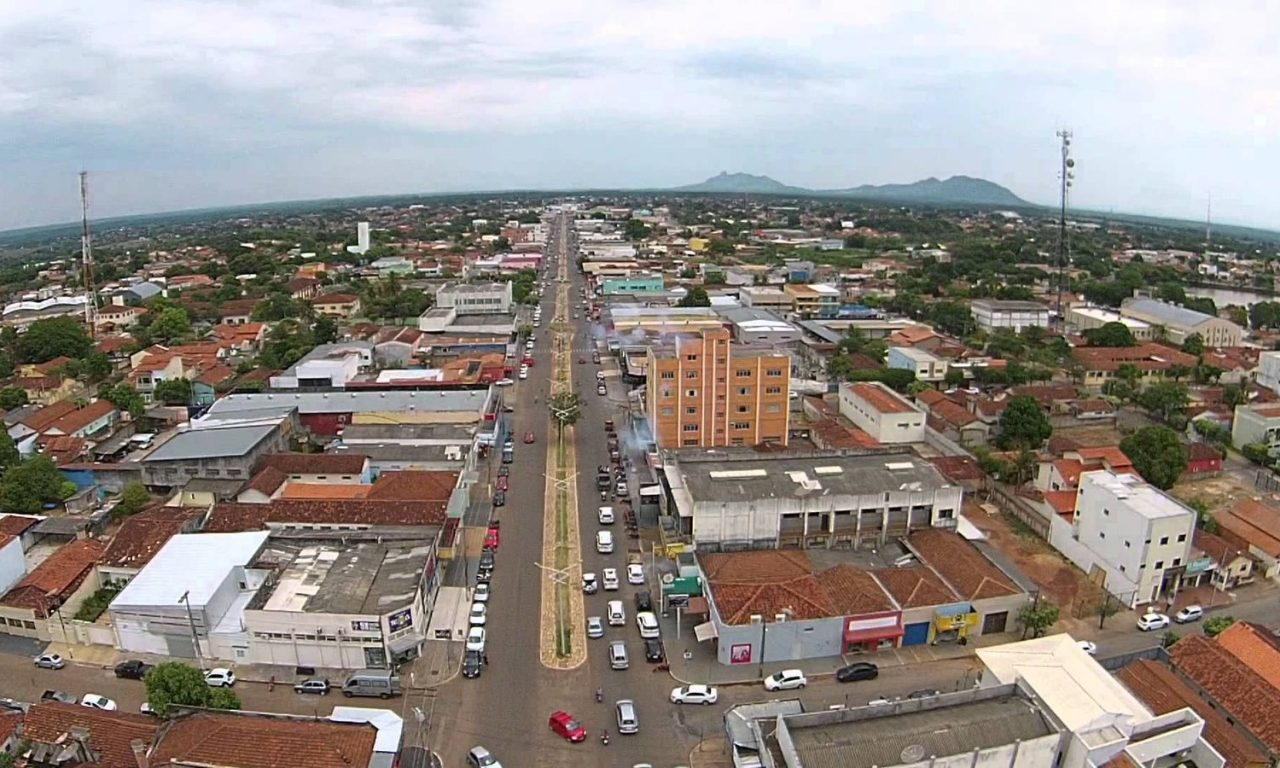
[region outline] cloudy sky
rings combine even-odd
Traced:
[[[1202,218],[1211,193],[1215,219],[1280,228],[1280,63],[1274,3],[1239,0],[1208,6],[1187,2],[993,2],[674,0],[98,0],[91,2],[0,0],[0,229],[77,219],[76,171],[92,173],[95,216],[292,199],[423,191],[680,185],[726,170],[766,174],[797,186],[836,187],[965,174],[990,178],[1035,203],[1056,199],[1057,127],[1072,127],[1079,173],[1073,203],[1086,207]]]

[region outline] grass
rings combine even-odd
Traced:
[[[554,503],[556,541],[555,550],[555,568],[564,573],[569,564],[569,495],[565,486],[567,469],[567,450],[563,428],[557,426],[557,438],[554,474],[556,485]],[[570,593],[570,586],[566,580],[555,584],[556,624],[555,639],[557,656],[563,660],[572,654]],[[557,379],[563,380],[564,372],[563,365],[557,365]],[[557,336],[558,342],[563,337]]]

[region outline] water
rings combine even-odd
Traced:
[[[1190,297],[1206,297],[1212,299],[1216,305],[1220,309],[1230,305],[1248,306],[1258,302],[1279,300],[1276,297],[1241,289],[1229,288],[1208,288],[1187,286],[1184,292]]]

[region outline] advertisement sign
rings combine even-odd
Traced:
[[[356,632],[379,632],[380,628],[378,622],[374,621],[352,621],[352,630]]]
[[[392,633],[410,627],[412,623],[412,613],[411,609],[405,609],[390,615],[388,619],[389,628]]]
[[[746,644],[736,644],[731,647],[730,660],[731,664],[749,664],[752,660],[752,645],[748,643]]]

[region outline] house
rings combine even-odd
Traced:
[[[10,634],[32,637],[47,641],[51,639],[47,619],[57,613],[65,619],[75,614],[82,602],[98,588],[99,584],[95,571],[96,562],[104,552],[105,545],[97,539],[76,539],[57,549],[0,598],[0,617],[4,623],[3,630]]]
[[[126,329],[135,326],[147,312],[146,308],[135,306],[119,306],[109,305],[98,309],[94,319],[96,331],[104,333],[110,333]]]
[[[361,302],[357,295],[345,293],[331,293],[317,296],[310,301],[317,314],[340,319],[349,319],[360,314]]]
[[[97,564],[98,575],[103,584],[113,583],[124,584],[132,580],[170,538],[180,533],[192,533],[197,530],[201,515],[199,511],[186,508],[152,506],[126,518],[112,538]]]
[[[97,400],[92,403],[76,409],[64,415],[46,427],[40,434],[51,436],[65,436],[87,438],[102,434],[111,430],[119,419],[119,411],[112,402],[105,400]]]
[[[193,288],[208,287],[215,285],[213,279],[207,275],[203,274],[188,274],[186,275],[179,275],[168,278],[166,286],[170,289],[180,289],[185,290]]]
[[[419,329],[405,326],[393,326],[380,329],[374,341],[374,360],[377,365],[384,368],[388,367],[405,366],[430,349],[431,345],[430,337]]]
[[[145,753],[154,743],[162,724],[155,718],[119,710],[107,711],[72,703],[42,702],[30,706],[22,719],[21,741],[26,761],[16,764],[33,768],[137,768],[148,765]]]
[[[1266,751],[1268,759],[1273,765],[1280,756],[1280,726],[1274,714],[1280,710],[1280,691],[1276,678],[1280,665],[1280,652],[1266,630],[1246,622],[1237,622],[1212,639],[1200,634],[1190,633],[1169,649],[1175,671],[1196,686],[1197,692],[1254,739]]]
[[[963,445],[985,445],[990,438],[991,427],[949,396],[936,390],[925,390],[916,396],[916,402],[928,410],[926,425],[942,435]]]
[[[1219,474],[1223,467],[1223,456],[1221,450],[1214,446],[1203,442],[1192,442],[1187,445],[1188,461],[1183,477],[1189,478],[1211,476]]]
[[[1010,329],[1018,333],[1029,327],[1049,328],[1050,322],[1050,312],[1047,306],[1038,302],[1027,301],[986,299],[979,299],[971,301],[970,310],[978,328],[990,334],[998,329]]]
[[[144,480],[150,486],[179,487],[194,477],[217,479],[248,479],[262,456],[282,450],[287,446],[292,422],[286,418],[251,421],[202,419],[190,422],[190,429],[176,433],[141,460]]]
[[[225,301],[220,305],[218,313],[219,324],[226,325],[241,325],[251,322],[253,313],[255,309],[262,299],[258,298],[248,298],[246,299],[236,299]]]
[[[1227,542],[1245,551],[1257,561],[1258,568],[1265,579],[1280,576],[1280,510],[1267,504],[1251,499],[1240,499],[1229,509],[1219,511],[1213,516],[1218,525],[1218,535]]]
[[[286,283],[285,289],[293,299],[301,301],[309,301],[317,296],[321,285],[320,281],[314,278],[306,277],[295,277]]]
[[[191,405],[202,407],[210,405],[217,399],[218,395],[226,389],[236,380],[238,375],[234,369],[227,365],[219,363],[202,371],[191,381],[192,391]]]
[[[841,299],[841,290],[830,285],[820,284],[805,284],[787,283],[781,290],[791,298],[793,314],[803,319],[824,318],[836,317]]]
[[[1115,378],[1122,366],[1130,366],[1137,371],[1138,383],[1143,386],[1175,375],[1187,377],[1198,363],[1197,358],[1174,348],[1153,342],[1149,342],[1130,347],[1078,347],[1072,350],[1071,354],[1081,373],[1083,386],[1092,389],[1100,389],[1109,381]]]
[[[1148,298],[1130,298],[1123,301],[1120,310],[1121,315],[1143,321],[1162,331],[1166,339],[1181,346],[1190,335],[1198,334],[1206,347],[1239,347],[1243,330],[1233,322],[1173,304]]]
[[[1246,548],[1238,546],[1221,537],[1197,528],[1193,536],[1193,547],[1215,563],[1211,584],[1215,589],[1227,590],[1253,582],[1254,560],[1248,554]]]
[[[25,577],[27,572],[23,543],[19,536],[4,532],[0,532],[0,594],[4,594]]]
[[[937,383],[943,381],[946,375],[948,366],[946,361],[922,349],[915,347],[889,347],[887,353],[885,362],[887,367],[911,371],[915,376],[917,380],[932,383]]]
[[[887,444],[924,442],[926,413],[918,407],[879,382],[845,383],[840,384],[838,394],[840,415],[848,419],[878,442]]]
[[[192,710],[184,712],[164,725],[149,753],[122,768],[217,766],[221,768],[277,768],[288,765],[316,768],[389,768],[395,762],[402,722],[396,714],[387,710],[368,709],[365,719],[347,722],[340,721],[336,714],[329,718],[232,711]],[[397,746],[391,753],[381,752],[388,737],[395,738]],[[389,720],[391,733],[384,734],[380,731]]]
[[[28,402],[41,405],[50,405],[57,402],[76,399],[84,395],[85,387],[73,378],[60,375],[18,376],[10,382],[9,386],[20,389],[26,394]]]
[[[246,321],[241,323],[233,324],[220,323],[211,329],[210,333],[219,345],[232,353],[251,354],[256,352],[265,338],[266,330],[266,324]]]
[[[318,483],[369,484],[372,480],[368,457],[353,453],[334,453],[318,454],[296,453],[273,453],[264,458],[261,465],[264,468],[274,468],[283,473],[289,482]]]

